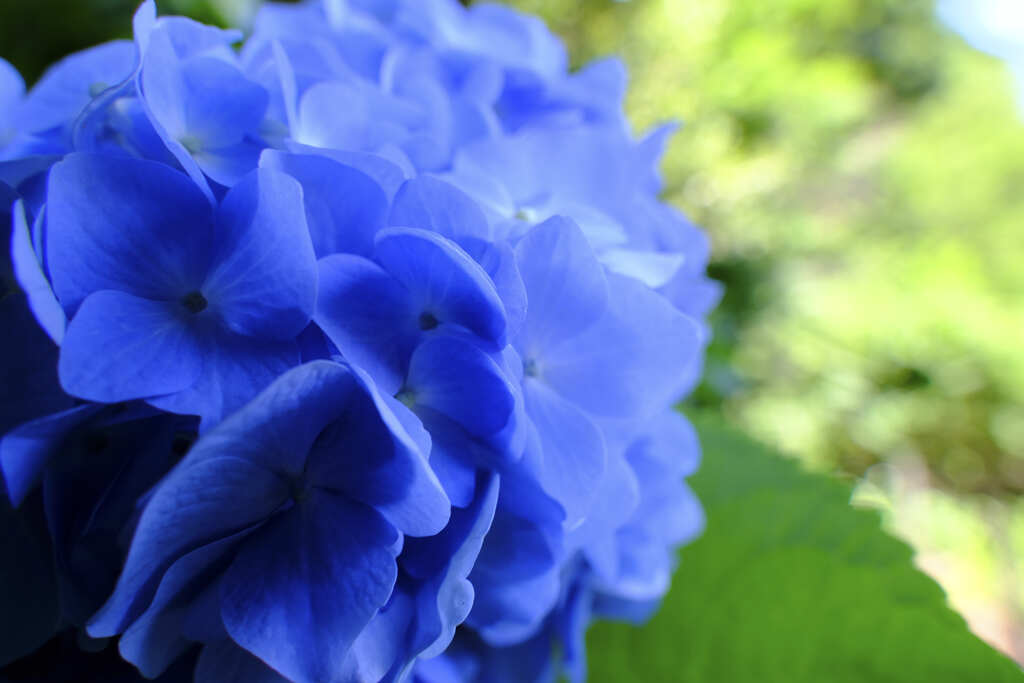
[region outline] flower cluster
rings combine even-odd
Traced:
[[[161,17],[147,0],[134,17],[134,40],[104,44],[60,61],[28,94],[16,72],[0,61],[0,186],[12,231],[4,269],[0,463],[12,507],[50,547],[61,610],[52,629],[77,628],[92,638],[118,637],[119,653],[145,677],[215,683],[289,681],[535,681],[559,674],[584,678],[583,632],[593,616],[644,619],[667,588],[676,547],[700,531],[701,510],[682,481],[699,459],[693,431],[672,406],[696,381],[706,336],[702,318],[717,296],[705,273],[707,242],[680,214],[658,201],[657,165],[669,128],[634,140],[623,115],[624,70],[614,59],[570,73],[562,44],[536,19],[493,4],[464,8],[453,0],[334,0],[262,7],[249,38],[178,17]],[[26,589],[24,604],[46,600]]]

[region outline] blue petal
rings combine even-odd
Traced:
[[[464,239],[461,244],[483,268],[491,278],[504,305],[507,319],[508,336],[513,337],[517,335],[525,321],[528,305],[526,289],[518,267],[514,250],[507,243],[475,243]]]
[[[232,551],[253,529],[248,529],[201,547],[180,557],[166,572],[149,607],[124,633],[119,640],[118,647],[123,658],[134,664],[146,678],[158,677],[170,663],[185,651],[191,644],[182,634],[183,625],[189,614],[190,600],[194,598],[204,578],[209,581],[211,576],[224,569]]]
[[[148,398],[148,404],[166,411],[187,415],[198,415],[202,418],[201,431],[205,432],[253,398],[280,375],[300,363],[301,357],[297,342],[253,339],[225,331],[217,331],[201,338],[199,343],[203,362],[201,371],[196,381],[184,389],[168,395]]]
[[[387,198],[376,182],[362,172],[325,157],[312,155],[293,154],[269,150],[261,156],[260,163],[262,167],[283,171],[299,181],[302,186],[307,220],[317,257],[340,252],[369,256],[372,252],[374,235],[383,226],[387,209]]]
[[[281,173],[266,169],[257,169],[231,189],[218,209],[212,258],[212,269],[201,288],[212,309],[218,311],[229,328],[241,334],[281,340],[295,338],[311,320],[316,298],[317,266],[302,207],[302,189],[295,180]]]
[[[23,202],[19,201],[13,206],[13,231],[11,241],[11,259],[15,276],[26,295],[29,306],[42,328],[56,344],[61,345],[67,322],[65,314],[57,300],[49,283],[44,274],[40,263],[32,245],[32,239],[27,222]]]
[[[317,683],[334,679],[356,637],[390,596],[398,572],[392,548],[398,533],[369,507],[354,503],[335,493],[315,488],[304,501],[276,518],[246,542],[225,575],[222,590],[222,619],[233,640],[290,679],[300,683]]]
[[[102,406],[86,404],[46,416],[24,424],[5,434],[0,442],[0,461],[10,500],[14,506],[19,506],[40,480],[46,467],[64,439],[71,431],[101,410]]]
[[[152,299],[176,299],[197,288],[209,266],[213,230],[210,206],[188,177],[163,164],[147,161],[73,153],[54,166],[50,173],[47,210],[47,261],[56,295],[67,312],[74,312],[85,297],[96,290],[115,289]]]
[[[253,655],[240,647],[233,641],[228,638],[205,646],[201,653],[195,669],[194,683],[289,683],[289,680],[275,671]]]
[[[227,187],[234,186],[248,173],[257,167],[259,157],[264,148],[263,144],[247,137],[238,143],[224,148],[201,149],[193,153],[193,158],[202,169],[204,173],[217,183]]]
[[[325,429],[310,452],[306,466],[306,475],[311,483],[345,493],[350,498],[373,506],[392,524],[405,534],[423,536],[435,534],[448,522],[450,510],[449,502],[422,452],[365,374],[353,369],[354,374],[362,386],[339,412],[337,420]]]
[[[478,570],[471,573],[470,580],[478,588],[473,608],[466,623],[479,633],[483,640],[493,646],[507,646],[520,643],[536,633],[539,626],[557,602],[561,586],[558,568],[554,567],[542,574],[520,580],[499,582],[492,579],[484,572]]]
[[[378,154],[346,150],[331,150],[305,145],[292,141],[287,141],[287,149],[297,154],[323,156],[363,173],[373,180],[382,189],[389,200],[394,197],[400,187],[408,177],[415,174],[415,170],[394,160],[383,157]]]
[[[57,370],[58,349],[38,325],[23,296],[18,291],[0,299],[0,327],[17,332],[0,335],[0,394],[0,433],[6,432],[20,424],[38,417],[70,408],[75,402],[60,389]],[[0,268],[6,265],[0,260]]]
[[[583,521],[594,502],[606,466],[606,453],[604,441],[598,428],[584,412],[540,381],[528,380],[523,384],[527,412],[536,427],[541,442],[543,462],[540,478],[543,488],[566,509],[565,528],[572,529]]]
[[[415,349],[409,364],[409,371],[403,391],[409,393],[416,406],[424,406],[445,415],[459,424],[470,434],[480,437],[494,436],[508,425],[513,413],[514,399],[509,382],[497,364],[475,344],[458,335],[439,335],[428,338]]]
[[[119,84],[129,77],[135,65],[135,46],[129,41],[112,41],[68,56],[50,68],[25,100],[19,116],[22,129],[31,132],[39,131],[70,124],[75,118],[98,93],[108,88]]]
[[[625,457],[619,453],[609,453],[605,471],[596,496],[596,501],[583,523],[567,534],[566,545],[571,549],[577,548],[581,549],[594,571],[605,580],[613,582],[617,579],[619,557],[616,536],[612,532],[621,528],[635,512],[640,501],[640,493],[637,478]]]
[[[611,248],[601,251],[601,262],[611,271],[639,280],[649,287],[658,288],[671,281],[686,260],[686,254],[681,252],[669,252],[622,248]]]
[[[430,457],[430,464],[452,505],[458,507],[465,507],[473,500],[477,465],[468,461],[474,444],[457,425],[443,418],[437,419],[429,414],[424,418],[428,420],[433,441]]]
[[[322,258],[319,263],[319,291],[315,321],[348,360],[367,371],[384,393],[395,394],[401,386],[409,356],[417,339],[414,311],[410,302],[408,290],[373,262],[358,256],[338,254]]]
[[[5,60],[0,59],[0,110],[5,118],[0,120],[5,126],[10,122],[6,117],[15,110],[25,92],[25,82],[15,67]]]
[[[190,459],[215,456],[221,450],[243,457],[285,477],[298,477],[305,467],[307,455],[321,431],[339,416],[359,386],[347,367],[334,362],[317,360],[281,373],[248,404],[233,412],[212,431],[208,432],[193,448],[189,455]]]
[[[517,260],[527,295],[528,308],[520,347],[526,360],[552,345],[575,336],[596,322],[604,312],[607,305],[608,291],[603,271],[581,231],[570,220],[553,218],[529,231],[516,246]]]
[[[244,135],[257,133],[262,122],[269,98],[268,93],[261,87],[250,81],[235,67],[224,60],[212,57],[197,57],[184,62],[181,67],[184,90],[179,106],[183,106],[185,127],[182,133],[198,144],[199,149],[217,149],[240,143]]]
[[[62,610],[67,621],[80,626],[102,605],[109,595],[124,561],[124,548],[117,538],[136,518],[138,500],[158,482],[178,458],[173,446],[179,432],[194,429],[194,420],[124,409],[108,408],[75,430],[61,443],[45,475],[42,490],[47,520],[54,545],[54,555],[60,569]]]
[[[427,658],[441,654],[452,641],[456,627],[466,619],[473,604],[474,588],[467,578],[474,566],[494,517],[498,496],[498,476],[492,474],[482,476],[478,484],[478,491],[471,506],[455,512],[449,525],[437,536],[426,539],[410,539],[402,555],[403,567],[415,572],[418,577],[429,578],[417,593],[417,615],[412,640],[412,655]]]
[[[461,325],[500,348],[505,345],[506,323],[503,304],[489,276],[473,259],[454,243],[437,234],[418,229],[389,228],[378,233],[375,255],[377,260],[391,275],[408,288],[421,313],[432,315],[435,321]]]
[[[456,241],[463,237],[470,237],[487,240],[491,237],[490,227],[484,214],[477,204],[467,195],[449,183],[429,176],[421,176],[406,182],[397,192],[387,224],[394,226],[428,229]]]
[[[190,386],[198,379],[203,369],[203,353],[194,332],[183,319],[179,303],[155,302],[118,291],[105,290],[89,295],[69,325],[61,350],[58,368],[62,387],[70,394],[89,400],[104,402],[115,402],[177,392]]]
[[[276,474],[249,460],[229,454],[215,455],[197,444],[182,463],[163,481],[143,510],[123,570],[111,597],[88,624],[88,631],[93,637],[109,636],[121,632],[141,615],[151,602],[162,577],[170,566],[183,555],[203,546],[232,535],[266,519],[289,498],[288,483]]]
[[[632,278],[612,274],[608,279],[612,285],[607,314],[596,324],[559,347],[548,350],[543,357],[543,379],[564,396],[586,410],[598,415],[622,418],[643,417],[677,399],[687,378],[687,369],[700,359],[701,333],[697,324],[672,306],[668,301]]]
[[[172,67],[180,60],[165,24],[156,28],[149,33],[143,55],[142,68],[136,79],[141,89],[140,102],[147,117],[161,140],[169,151],[207,199],[213,204],[214,196],[203,172],[176,132],[185,129],[184,113],[179,105],[184,87],[180,73]],[[172,131],[167,130],[166,125],[171,125]]]

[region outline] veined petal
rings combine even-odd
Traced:
[[[311,320],[316,298],[317,272],[315,256],[304,216],[301,187],[295,180],[281,173],[267,169],[257,169],[231,189],[218,209],[211,270],[201,291],[231,330],[241,334],[281,340],[295,338]]]
[[[316,306],[315,322],[338,348],[346,359],[367,371],[382,391],[393,395],[401,387],[409,357],[418,337],[413,310],[408,290],[379,266],[365,258],[347,254],[336,254],[319,260],[319,295]]]
[[[285,372],[299,364],[301,357],[298,343],[290,340],[282,341],[250,338],[222,330],[202,336],[200,343],[203,359],[202,370],[193,384],[176,393],[147,398],[147,402],[155,407],[180,414],[201,416],[201,431],[205,432],[248,402]]]
[[[240,647],[229,637],[207,645],[202,650],[196,666],[194,676],[194,683],[290,683],[288,679],[272,669],[253,654]]]
[[[249,460],[229,454],[208,457],[194,449],[158,487],[143,511],[134,535],[123,570],[111,597],[88,624],[88,632],[95,637],[108,636],[121,632],[141,615],[153,599],[162,576],[178,558],[196,549],[237,533],[266,519],[289,498],[288,483],[275,473]]]
[[[66,311],[72,313],[91,292],[111,288],[151,299],[178,299],[200,284],[210,264],[213,230],[211,210],[203,195],[187,176],[163,164],[149,161],[75,153],[56,164],[50,172],[47,209],[47,258],[55,293]]]
[[[378,233],[375,254],[377,261],[411,292],[412,298],[421,309],[422,314],[431,316],[434,325],[445,322],[463,326],[500,348],[505,345],[506,323],[503,304],[489,276],[469,255],[454,243],[439,235],[425,230],[406,228],[389,228]]]
[[[393,548],[398,533],[372,509],[332,492],[315,488],[304,501],[274,519],[263,529],[248,539],[225,575],[221,596],[221,612],[225,627],[234,641],[295,682],[312,683],[334,680],[355,638],[390,596],[398,572]]]
[[[302,186],[307,221],[316,253],[320,257],[341,252],[369,256],[372,252],[374,234],[384,226],[388,202],[383,190],[365,173],[326,157],[310,154],[291,154],[268,149],[260,158],[260,166],[285,172],[300,182]]]
[[[173,393],[189,387],[198,379],[203,369],[203,354],[196,333],[184,316],[189,315],[178,302],[151,301],[122,292],[106,290],[93,293],[84,301],[68,327],[60,354],[58,368],[62,388],[70,394],[89,400],[108,403]]]
[[[350,498],[373,506],[392,524],[402,532],[414,536],[435,535],[449,520],[450,505],[440,483],[430,468],[426,456],[410,436],[365,373],[351,369],[361,387],[338,415],[336,420],[323,431],[311,450],[306,467],[306,475],[312,485],[342,492]]]
[[[41,265],[32,245],[32,239],[27,221],[23,202],[18,199],[13,208],[13,229],[10,249],[13,271],[27,298],[29,305],[39,324],[56,344],[61,345],[68,319],[55,296],[49,282],[43,272]]]
[[[470,197],[451,184],[429,176],[420,176],[405,182],[396,195],[388,221],[390,226],[409,227],[427,229],[454,240],[464,237],[470,237],[486,240],[490,238],[490,227],[482,210]]]
[[[446,416],[456,422],[472,435],[485,438],[496,434],[506,427],[513,414],[514,400],[510,384],[497,364],[474,343],[458,335],[439,335],[428,338],[416,348],[410,361],[408,374],[403,391],[407,391],[417,406],[425,406]]]
[[[607,305],[608,290],[603,271],[581,230],[571,221],[561,218],[553,218],[530,230],[516,246],[517,261],[527,295],[527,312],[520,349],[527,361],[557,343],[574,337],[596,322],[604,312]]]
[[[701,330],[695,322],[672,306],[670,302],[632,278],[612,274],[608,281],[612,283],[609,309],[601,320],[581,334],[550,350],[544,356],[543,377],[559,393],[595,415],[623,418],[644,417],[675,399],[687,377],[687,369],[698,360],[701,349]]]
[[[606,465],[606,448],[599,429],[584,412],[540,381],[530,379],[524,382],[526,409],[538,432],[543,453],[543,463],[540,479],[543,488],[566,509],[565,527],[570,530],[581,523],[594,503]]]

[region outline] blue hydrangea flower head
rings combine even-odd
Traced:
[[[700,461],[696,435],[673,406],[697,381],[717,287],[705,277],[708,241],[683,215],[659,201],[659,162],[670,126],[634,139],[623,114],[624,68],[614,59],[571,71],[563,44],[536,18],[493,3],[466,8],[454,0],[319,0],[262,6],[249,36],[158,13],[147,0],[133,17],[134,36],[68,56],[28,90],[13,67],[0,60],[0,198],[9,232],[0,273],[0,320],[6,327],[0,395],[0,470],[7,495],[0,513],[24,567],[10,580],[23,588],[3,622],[0,667],[52,639],[77,638],[107,652],[71,663],[106,680],[309,683],[584,680],[584,632],[593,618],[645,619],[668,588],[677,549],[702,530],[701,508],[683,481]]]

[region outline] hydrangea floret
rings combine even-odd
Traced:
[[[68,56],[27,92],[17,72],[0,59],[0,188],[10,237],[3,264],[4,381],[0,385],[0,469],[9,499],[6,510],[50,556],[59,608],[43,639],[70,631],[91,644],[108,637],[132,668],[115,679],[225,683],[407,681],[427,683],[585,679],[584,632],[594,618],[644,620],[668,588],[677,549],[702,529],[701,509],[684,482],[700,460],[695,432],[673,407],[698,378],[716,286],[705,277],[708,242],[680,213],[660,201],[657,166],[671,127],[634,139],[622,111],[625,71],[614,58],[570,71],[564,47],[538,19],[492,3],[464,7],[453,0],[320,0],[262,6],[249,36],[158,13],[146,0],[134,16],[134,36]],[[25,588],[24,606],[54,600]]]

